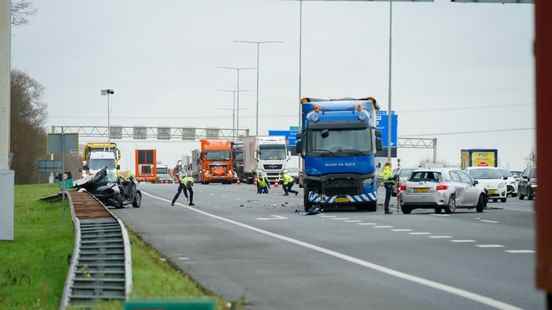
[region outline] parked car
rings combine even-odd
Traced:
[[[468,167],[466,170],[473,179],[478,181],[478,186],[485,190],[487,197],[495,202],[499,200],[503,202],[507,202],[507,183],[499,168],[491,167]]]
[[[413,171],[407,182],[401,186],[399,194],[401,209],[404,214],[409,214],[413,210],[418,208],[429,209],[434,209],[436,213],[441,213],[443,209],[447,213],[452,213],[456,212],[457,208],[474,208],[479,212],[483,212],[487,203],[487,197],[485,192],[482,187],[477,186],[478,182],[472,178],[465,172],[459,169],[439,168],[433,169],[421,169]]]
[[[506,182],[507,194],[508,197],[516,197],[518,194],[518,187],[519,183],[518,181],[509,170],[505,169],[499,169],[502,173],[503,178]]]
[[[414,168],[396,168],[394,172],[394,177],[396,181],[396,185],[394,187],[392,194],[394,197],[398,194],[400,187],[401,184],[405,184],[407,182],[411,175],[415,170]]]
[[[536,168],[532,167],[528,167],[522,173],[519,185],[519,199],[522,200],[526,197],[530,200],[534,199],[536,195],[537,191],[537,183]]]

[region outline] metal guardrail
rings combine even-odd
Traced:
[[[75,244],[60,306],[60,310],[64,310],[70,305],[86,305],[101,300],[126,300],[132,288],[131,248],[128,233],[123,223],[98,200],[93,196],[84,192],[67,192],[75,232]]]

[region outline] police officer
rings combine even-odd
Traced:
[[[298,192],[292,189],[292,188],[294,184],[294,179],[288,174],[287,170],[283,170],[281,174],[281,179],[285,196],[288,196],[290,192],[293,193],[297,196],[298,194]]]
[[[389,209],[389,205],[393,189],[394,183],[394,179],[392,167],[390,162],[387,162],[384,166],[380,173],[380,177],[384,185],[385,191],[385,199],[384,206],[385,214],[392,214],[392,213]]]

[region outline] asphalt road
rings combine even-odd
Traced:
[[[312,216],[302,215],[302,196],[283,197],[279,187],[267,195],[257,195],[252,185],[195,185],[196,208],[185,207],[183,197],[180,205],[170,207],[169,202],[176,189],[175,185],[157,185],[145,184],[140,186],[145,193],[142,208],[116,210],[116,214],[165,256],[207,288],[229,299],[245,298],[254,309],[544,309],[544,294],[534,288],[534,215],[532,202],[513,199],[506,203],[490,203],[486,212],[461,211],[452,215],[436,215],[427,210],[416,210],[410,215],[384,215],[380,208],[378,212],[334,211]]]

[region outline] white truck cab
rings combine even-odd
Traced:
[[[83,170],[83,176],[94,175],[100,170],[107,167],[107,173],[112,176],[116,175],[117,161],[115,153],[111,151],[91,151],[88,160],[85,164],[86,169]]]
[[[260,172],[267,175],[268,180],[272,183],[276,183],[280,181],[280,173],[285,169],[287,161],[289,157],[287,147],[286,137],[282,136],[269,136],[265,137],[246,137],[244,140],[244,171],[247,178],[252,182],[256,174]]]

